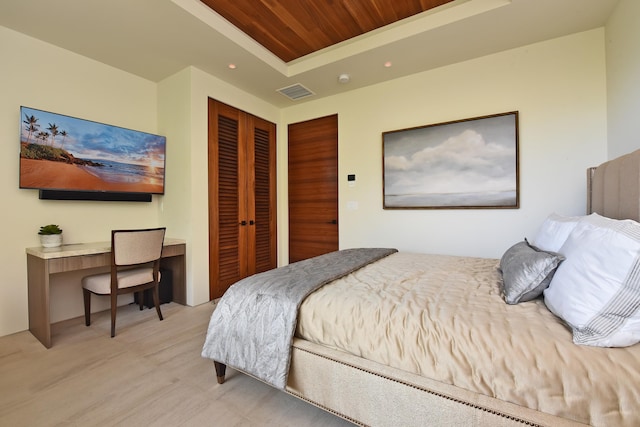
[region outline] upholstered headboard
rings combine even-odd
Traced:
[[[588,178],[587,214],[594,212],[607,217],[617,219],[632,219],[640,222],[640,150],[632,152],[604,163],[597,167],[587,169]]]

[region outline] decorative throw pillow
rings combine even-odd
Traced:
[[[543,251],[529,244],[526,239],[514,245],[505,252],[500,261],[500,268],[503,278],[504,300],[509,304],[516,304],[534,299],[541,295],[549,284],[557,267],[565,258],[561,255],[556,253]]]
[[[563,216],[556,213],[552,213],[545,219],[537,233],[533,239],[533,245],[545,251],[558,252],[574,228],[582,217],[578,216]]]
[[[630,220],[614,220],[593,214],[580,220],[560,250],[567,258],[560,266],[554,276],[549,287],[544,291],[545,303],[550,310],[565,321],[573,330],[573,341],[578,344],[606,347],[623,347],[632,345],[640,341],[640,223]]]

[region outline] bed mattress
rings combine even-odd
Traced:
[[[548,310],[541,299],[515,305],[506,305],[501,294],[501,277],[497,268],[498,260],[490,259],[418,254],[401,252],[387,257],[331,283],[308,296],[300,308],[296,334],[299,338],[442,383],[538,411],[592,425],[640,425],[640,414],[637,408],[640,386],[640,345],[614,349],[579,346],[573,343],[570,330]]]

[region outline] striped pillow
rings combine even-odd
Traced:
[[[640,223],[630,220],[614,220],[593,214],[580,220],[560,250],[566,259],[558,268],[549,286],[544,292],[545,303],[550,310],[565,321],[573,330],[573,341],[577,344],[605,347],[626,347],[640,342]]]

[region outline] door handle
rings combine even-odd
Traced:
[[[249,223],[249,225],[254,225],[255,223],[255,221],[254,220],[250,220]]]
[[[239,225],[244,226],[248,225],[247,224],[247,221],[244,220],[240,222]]]

